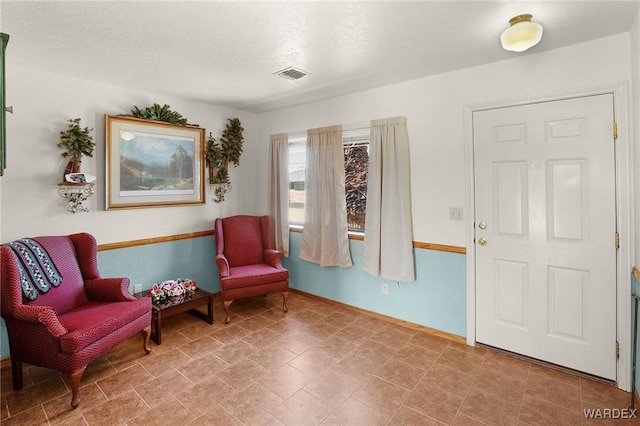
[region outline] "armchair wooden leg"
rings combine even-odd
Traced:
[[[146,354],[147,354],[151,353],[151,349],[149,345],[149,343],[151,332],[151,326],[149,325],[142,330],[144,340],[143,341],[143,348]]]
[[[283,292],[283,310],[284,312],[288,312],[287,302],[288,300],[288,292]]]
[[[13,389],[17,391],[22,389],[23,385],[22,366],[22,361],[14,361],[12,358],[11,362],[12,374],[12,379]]]
[[[72,397],[71,406],[73,409],[77,408],[80,402],[79,390],[81,378],[86,368],[86,365],[80,369],[70,374],[69,377],[72,393]]]
[[[223,304],[226,316],[224,323],[227,324],[230,322],[229,308],[233,301],[234,300],[229,300],[231,301],[223,301]]]

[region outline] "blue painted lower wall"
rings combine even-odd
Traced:
[[[362,270],[361,265],[363,241],[349,240],[354,266],[349,268],[323,268],[298,258],[302,234],[292,232],[290,240],[290,257],[284,259],[283,264],[291,271],[290,287],[360,308],[462,336],[466,336],[466,286],[465,255],[421,249],[414,250],[417,282],[401,283],[389,282],[379,277],[373,277]],[[101,275],[107,277],[128,277],[131,282],[131,292],[134,284],[142,284],[144,290],[150,289],[153,283],[180,277],[188,277],[195,280],[201,288],[213,292],[219,291],[217,267],[215,263],[215,241],[213,236],[195,238],[98,252],[98,261]],[[0,327],[0,358],[10,356],[5,324],[2,320]],[[388,294],[383,295],[380,288],[383,282],[388,282]]]
[[[283,260],[283,265],[290,270],[290,287],[336,301],[367,310],[466,337],[466,256],[461,254],[421,249],[414,249],[416,281],[412,283],[390,282],[380,277],[373,277],[361,269],[363,242],[358,240],[350,240],[351,255],[354,266],[348,268],[324,267],[299,259],[299,252],[302,239],[302,233],[292,233],[290,239],[290,257]],[[388,283],[388,294],[382,294],[381,287],[383,283]]]

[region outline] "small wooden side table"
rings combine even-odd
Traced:
[[[162,340],[161,327],[162,329],[162,320],[184,312],[187,312],[213,325],[214,321],[213,294],[198,288],[196,291],[180,296],[170,297],[168,302],[163,304],[152,304],[152,327],[151,338],[156,344],[160,345]],[[207,315],[195,308],[197,307],[207,305]],[[135,297],[144,297],[147,293],[137,293]]]

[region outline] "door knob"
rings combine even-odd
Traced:
[[[478,240],[479,244],[483,246],[487,244],[487,239],[483,237]]]

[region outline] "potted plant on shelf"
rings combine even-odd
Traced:
[[[86,127],[82,128],[80,124],[81,118],[67,120],[68,124],[67,129],[60,132],[60,140],[57,145],[64,150],[61,155],[65,158],[71,157],[65,169],[62,182],[66,182],[64,176],[70,173],[79,173],[80,171],[82,156],[92,157],[95,144],[90,132],[94,129]]]

